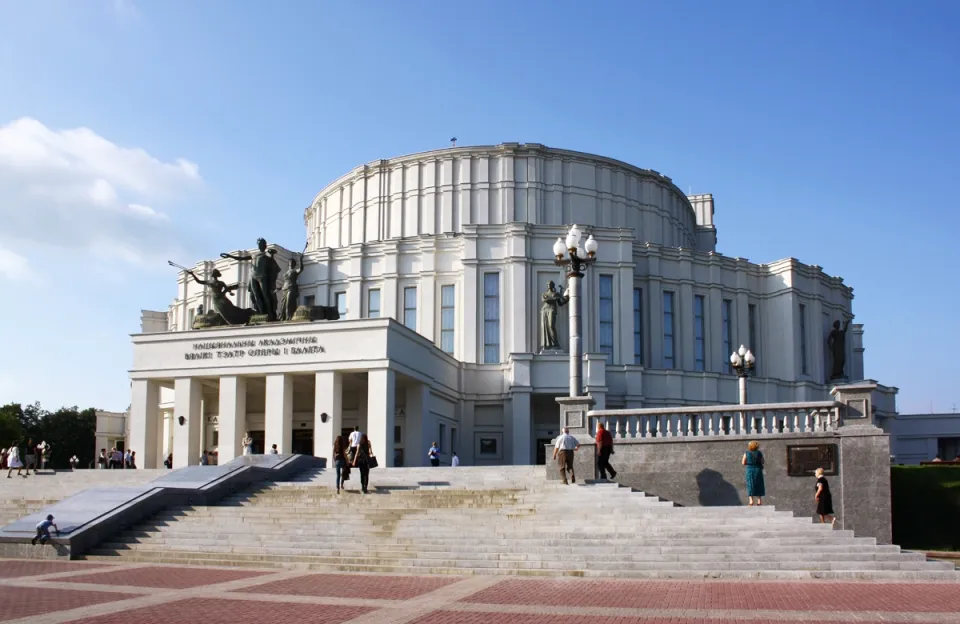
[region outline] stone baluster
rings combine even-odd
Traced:
[[[625,437],[623,425],[624,418],[618,417],[616,421],[616,439],[624,439]]]
[[[645,433],[644,437],[648,438],[652,437],[651,422],[654,417],[649,415],[646,415],[641,418],[644,420],[644,429]]]

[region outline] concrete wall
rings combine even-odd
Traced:
[[[839,448],[839,475],[828,478],[840,527],[855,531],[858,536],[875,537],[879,543],[891,543],[892,535],[890,507],[889,440],[879,429],[870,428],[843,428],[837,433],[761,436],[754,438],[744,436],[667,438],[639,441],[618,439],[611,462],[618,473],[617,482],[686,506],[726,506],[746,504],[744,469],[740,462],[748,442],[753,438],[760,442],[765,459],[765,483],[767,495],[763,502],[804,517],[814,517],[815,478],[788,476],[786,446],[795,445],[837,444]],[[548,461],[548,479],[557,471]],[[589,447],[580,447],[586,457],[593,457]],[[584,473],[582,478],[592,478],[593,474]]]

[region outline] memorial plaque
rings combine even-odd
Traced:
[[[839,461],[837,444],[821,444],[817,445],[787,446],[787,464],[788,476],[805,477],[813,477],[817,468],[823,468],[825,477],[838,475]]]

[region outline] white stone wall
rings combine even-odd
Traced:
[[[657,172],[639,168],[612,159],[533,144],[508,143],[495,146],[451,148],[372,162],[357,168],[327,186],[313,199],[304,216],[313,251],[384,240],[464,232],[467,225],[499,225],[513,223],[556,225],[579,223],[633,229],[641,240],[677,247],[698,248],[698,224],[712,229],[712,202],[702,201],[698,211],[669,178]]]

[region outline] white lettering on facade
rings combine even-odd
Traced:
[[[191,352],[185,353],[184,358],[189,361],[199,360],[256,358],[286,355],[312,355],[326,352],[324,347],[318,344],[318,339],[314,336],[294,336],[292,337],[266,338],[257,340],[214,341],[199,342],[191,344]]]

